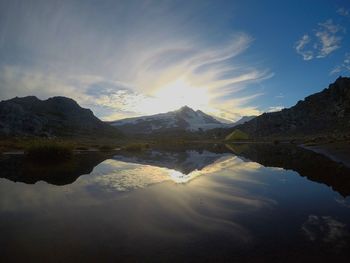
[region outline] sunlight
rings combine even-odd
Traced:
[[[138,107],[140,111],[145,113],[150,114],[169,111],[176,110],[186,105],[196,110],[199,109],[204,109],[208,105],[210,98],[208,91],[204,88],[195,87],[190,84],[190,82],[182,78],[176,80],[161,87],[155,91],[153,97],[147,101],[142,101]]]

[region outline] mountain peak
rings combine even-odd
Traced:
[[[178,111],[182,112],[185,111],[185,112],[188,111],[192,111],[190,112],[195,111],[193,109],[186,105],[184,106],[182,106]]]
[[[177,110],[159,114],[147,116],[143,116],[135,118],[124,119],[112,122],[111,123],[112,125],[117,127],[123,131],[127,133],[151,133],[155,131],[159,133],[160,132],[179,131],[189,131],[193,132],[201,130],[201,131],[216,128],[225,127],[225,124],[221,123],[211,116],[199,110],[195,111],[191,108],[186,105]]]

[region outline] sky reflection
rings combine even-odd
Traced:
[[[310,181],[294,172],[278,168],[270,168],[227,153],[209,154],[205,151],[194,153],[190,152],[168,153],[166,160],[172,160],[171,156],[177,156],[181,162],[164,162],[162,167],[145,163],[156,161],[151,159],[143,163],[129,162],[112,159],[107,159],[99,164],[88,174],[80,176],[73,183],[59,186],[40,181],[33,184],[18,183],[5,179],[0,179],[0,219],[2,235],[0,241],[7,252],[0,257],[12,257],[20,261],[26,258],[50,258],[52,251],[57,248],[66,252],[58,258],[66,261],[73,257],[83,261],[97,259],[105,261],[125,259],[124,255],[131,255],[130,260],[139,261],[145,258],[180,259],[185,255],[202,259],[215,259],[219,253],[221,258],[246,252],[251,256],[267,253],[278,253],[278,247],[288,247],[305,254],[307,248],[323,246],[322,253],[343,253],[348,250],[350,213],[345,199],[328,186]],[[193,160],[198,160],[198,167],[194,166]],[[14,231],[22,234],[14,236]],[[13,251],[25,251],[19,254]],[[83,255],[78,251],[84,251]]]

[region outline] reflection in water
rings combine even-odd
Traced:
[[[238,145],[227,145],[227,147],[231,149],[234,154],[249,159],[250,161],[257,162],[264,166],[271,167],[279,167],[288,170],[296,171],[299,175],[307,177],[310,180],[322,183],[332,187],[336,191],[343,195],[344,197],[350,195],[350,168],[334,161],[326,156],[302,148],[289,145],[281,145],[259,144],[253,145],[242,144]]]
[[[100,153],[86,153],[82,154],[77,154],[71,159],[67,161],[57,163],[32,161],[26,158],[22,155],[14,156],[5,156],[0,159],[0,163],[1,177],[16,182],[23,182],[29,184],[34,184],[39,181],[43,181],[55,185],[64,185],[73,183],[78,177],[84,174],[89,174],[93,169],[97,165],[111,156],[110,154]]]
[[[327,184],[343,195],[347,192],[344,168],[322,156],[291,147],[238,145],[215,152],[208,150],[156,150],[133,154],[120,152],[116,155],[77,155],[71,164],[50,172],[55,176],[50,178],[49,171],[36,174],[34,168],[26,169],[29,163],[17,156],[16,160],[5,159],[0,162],[1,176],[8,179],[0,179],[0,230],[1,262],[45,259],[58,262],[101,261],[177,261],[239,261],[253,262],[269,261],[284,262],[307,261],[330,261],[343,260],[349,258],[350,240],[349,234],[350,214],[348,200],[322,184],[315,183],[309,179]],[[333,168],[338,178],[332,181]],[[311,161],[322,161],[320,165],[314,165]],[[70,175],[69,180],[64,181],[64,175]],[[30,185],[17,182],[36,183]],[[339,186],[339,179],[345,186]]]
[[[329,216],[322,216],[310,215],[307,220],[307,221],[302,224],[302,229],[309,240],[313,242],[317,242],[324,243],[329,246],[329,245],[334,249],[338,250],[342,248],[347,246],[347,242],[349,239],[349,234],[346,227],[346,224],[340,222],[333,218]]]
[[[298,147],[291,145],[251,144],[228,145],[224,148],[220,147],[220,151],[214,152],[202,149],[198,150],[152,150],[139,153],[121,152],[117,154],[93,153],[77,154],[72,160],[59,164],[30,162],[22,156],[1,158],[0,162],[1,176],[15,182],[22,182],[31,184],[41,181],[56,185],[63,185],[72,183],[80,176],[86,174],[98,175],[101,185],[109,185],[113,189],[121,191],[127,191],[170,180],[179,183],[185,183],[201,175],[209,173],[216,169],[217,171],[224,168],[233,157],[240,158],[253,166],[258,164],[268,167],[273,167],[296,171],[300,175],[306,177],[310,180],[326,184],[345,197],[350,195],[350,168],[338,163],[323,155]]]
[[[175,170],[183,174],[188,174],[196,170],[201,170],[205,167],[213,163],[220,158],[225,156],[230,155],[228,150],[226,148],[226,153],[216,153],[206,150],[199,151],[193,150],[172,151],[168,150],[167,151],[153,150],[137,154],[133,153],[123,152],[120,154],[114,156],[113,159],[131,163],[144,164],[151,165],[159,167],[163,167]]]

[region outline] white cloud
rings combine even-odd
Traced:
[[[342,73],[343,72],[349,74],[350,72],[350,53],[346,53],[344,57],[344,59],[342,63],[334,68],[330,73],[331,75],[336,74]]]
[[[315,33],[316,37],[318,37],[319,40],[321,45],[320,44],[319,51],[317,57],[322,58],[327,56],[334,51],[339,48],[341,43],[342,37],[336,35],[338,32],[344,30],[338,25],[334,25],[332,21],[333,20],[328,20],[324,23],[320,23],[319,26],[320,26],[319,30]]]
[[[305,34],[301,39],[296,42],[295,46],[296,52],[302,56],[304,60],[310,60],[316,58],[322,58],[326,57],[341,47],[342,36],[345,32],[344,28],[339,25],[334,24],[332,20],[329,19],[323,23],[319,23],[317,28],[314,32],[313,38],[309,34]]]
[[[295,46],[296,52],[302,56],[304,60],[309,60],[313,59],[314,55],[314,52],[311,50],[304,51],[305,46],[311,42],[311,40],[310,36],[306,34],[301,39],[297,41]]]
[[[278,106],[272,106],[268,108],[267,112],[275,112],[280,111],[286,107],[280,105]]]

